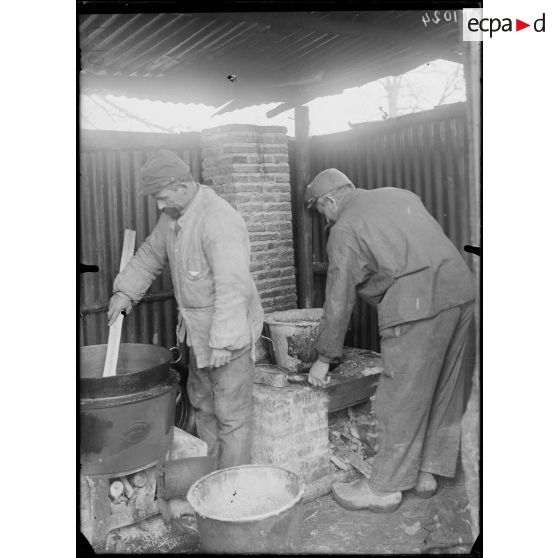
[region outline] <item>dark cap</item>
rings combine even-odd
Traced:
[[[156,193],[171,185],[178,180],[189,181],[193,179],[189,166],[176,154],[166,149],[161,149],[154,154],[145,164],[141,170],[141,195],[148,195]]]
[[[334,168],[330,168],[319,173],[307,187],[305,194],[305,200],[308,208],[313,207],[318,199],[323,196],[338,189],[339,188],[346,185],[352,185],[352,183],[346,175],[340,171]]]

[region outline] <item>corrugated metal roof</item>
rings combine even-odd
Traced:
[[[178,102],[198,102],[218,106],[234,99],[234,109],[253,104],[281,101],[303,103],[319,96],[337,93],[348,87],[360,85],[385,76],[399,74],[437,58],[458,59],[459,25],[458,20],[425,27],[421,20],[423,12],[416,11],[380,12],[185,13],[129,14],[92,14],[80,16],[81,77],[83,92],[123,94],[128,96]],[[236,80],[227,79],[231,75],[237,76]]]

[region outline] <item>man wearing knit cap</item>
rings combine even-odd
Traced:
[[[332,492],[338,503],[349,509],[367,509],[377,512],[393,512],[402,500],[402,491],[413,489],[421,498],[433,495],[437,487],[435,476],[451,477],[455,475],[460,442],[460,424],[464,403],[464,376],[462,367],[469,328],[473,317],[474,286],[471,273],[462,257],[417,196],[408,190],[397,188],[359,189],[338,169],[327,169],[317,175],[306,191],[306,201],[326,218],[331,227],[327,247],[329,262],[323,318],[319,326],[315,346],[318,356],[309,373],[309,383],[319,386],[326,385],[330,365],[342,356],[344,339],[357,296],[377,307],[384,371],[376,392],[376,413],[379,450],[372,463],[371,478],[349,483],[334,483]]]
[[[144,166],[141,171],[142,195],[152,195],[162,213],[154,229],[122,272],[117,275],[108,309],[109,325],[113,323],[121,312],[128,313],[143,297],[154,280],[169,262],[175,296],[179,309],[178,338],[181,343],[185,338],[190,350],[190,362],[187,389],[190,401],[195,411],[197,435],[208,444],[208,454],[217,457],[219,468],[249,463],[255,346],[263,325],[263,310],[249,268],[250,244],[246,225],[242,217],[210,188],[195,182],[187,164],[175,154],[167,150],[159,150]]]

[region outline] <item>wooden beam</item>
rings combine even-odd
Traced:
[[[309,108],[304,106],[295,106],[295,165],[296,187],[295,206],[297,241],[297,265],[299,270],[298,279],[298,294],[299,306],[303,308],[313,308],[314,296],[312,237],[312,217],[304,201],[305,190],[310,180],[310,155],[309,132],[310,123],[309,116]]]
[[[266,115],[268,118],[272,118],[286,111],[291,109],[295,106],[294,103],[290,102],[284,102],[267,112]],[[295,110],[295,124],[296,122],[296,108]]]

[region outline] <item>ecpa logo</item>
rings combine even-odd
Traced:
[[[519,31],[531,27],[536,32],[545,32],[545,13],[534,21],[532,25],[516,18],[484,18],[482,15],[482,9],[463,9],[463,26],[462,28],[464,41],[483,41],[483,32],[489,33],[489,38],[492,38],[495,33],[500,32],[508,32]]]

